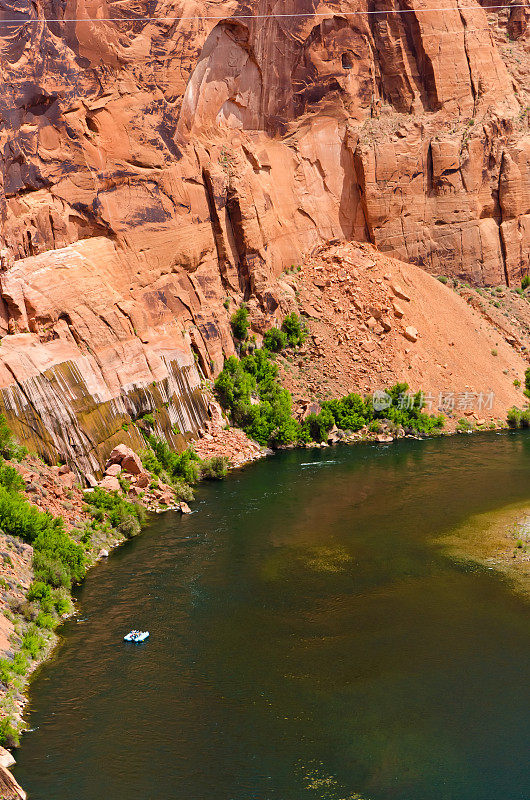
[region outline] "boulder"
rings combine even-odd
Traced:
[[[190,508],[186,502],[182,501],[179,504],[179,510],[184,514],[188,514],[192,513]]]
[[[106,468],[105,473],[106,476],[110,476],[117,477],[120,473],[122,469],[120,465],[116,463],[110,465]]]
[[[120,463],[122,462],[124,458],[130,454],[135,454],[130,448],[123,444],[120,444],[114,448],[111,452],[109,457],[106,463],[106,467],[110,466],[111,464]]]
[[[136,475],[140,474],[143,470],[143,466],[141,460],[138,455],[131,450],[123,460],[122,459],[121,466],[123,471],[131,474]]]
[[[140,472],[136,480],[136,488],[141,489],[147,488],[150,484],[151,480],[151,475],[147,472]]]
[[[418,331],[412,326],[407,326],[404,331],[403,334],[405,338],[409,341],[414,342],[416,342],[418,338]]]
[[[410,298],[398,283],[391,282],[390,287],[395,296],[410,303]]]
[[[328,434],[327,442],[330,444],[335,444],[340,441],[341,441],[344,436],[344,432],[335,425],[331,429]]]
[[[64,464],[59,467],[58,472],[59,475],[62,475],[70,472],[70,467],[66,464]]]
[[[120,491],[120,486],[119,482],[117,478],[113,476],[105,476],[99,483],[100,487],[108,491]]]
[[[10,751],[1,746],[0,747],[0,765],[7,769],[15,764],[16,762],[13,756]]]
[[[394,301],[392,301],[392,305],[394,314],[398,319],[400,319],[404,316],[404,312],[402,308]]]
[[[110,555],[109,554],[108,550],[104,549],[101,549],[98,555],[98,559],[105,558],[106,558]]]
[[[59,473],[59,479],[62,485],[70,489],[74,487],[76,482],[76,476],[70,471],[66,471],[68,472]]]

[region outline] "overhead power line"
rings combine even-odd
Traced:
[[[81,23],[137,22],[175,22],[189,20],[231,21],[244,20],[277,18],[308,18],[317,17],[326,18],[334,15],[346,17],[352,16],[401,14],[429,12],[472,11],[487,11],[527,7],[527,3],[515,3],[494,5],[484,8],[478,5],[473,6],[406,9],[397,9],[354,11],[340,11],[330,8],[329,12],[304,12],[290,13],[225,16],[200,16],[196,15],[188,16],[167,16],[88,18],[65,18],[61,19],[53,18],[16,19],[12,18],[0,20],[0,24],[16,24],[21,25],[39,23],[43,22],[60,24]]]

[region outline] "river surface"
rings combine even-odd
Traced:
[[[443,546],[470,517],[530,499],[530,435],[525,432],[468,436],[284,453],[251,466],[221,483],[201,487],[193,516],[168,514],[157,517],[142,536],[122,547],[91,573],[78,594],[79,615],[61,628],[63,639],[52,661],[41,668],[31,686],[29,724],[14,773],[32,800],[411,800],[528,800],[530,796],[530,623],[528,595],[516,590],[508,577]],[[132,627],[151,630],[150,638],[144,645],[126,645],[121,638]]]

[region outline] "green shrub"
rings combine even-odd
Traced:
[[[8,465],[2,465],[0,468],[0,485],[10,491],[17,492],[21,492],[25,487],[25,483],[22,477],[15,467]]]
[[[519,423],[521,428],[526,428],[530,427],[530,411],[529,409],[525,409],[521,411],[520,419]]]
[[[87,566],[87,559],[83,546],[74,542],[63,530],[54,529],[42,532],[34,542],[34,559],[39,563],[38,557],[48,558],[52,562],[59,562],[68,576],[69,584],[80,582],[85,574]],[[59,585],[66,585],[63,581]]]
[[[265,334],[263,341],[263,346],[271,352],[278,353],[286,348],[288,341],[287,334],[283,331],[275,327],[268,330]]]
[[[514,387],[518,388],[522,385],[521,384],[520,380],[516,378],[513,382]]]
[[[472,431],[474,428],[473,424],[465,418],[460,418],[458,421],[456,430],[460,432],[465,432]]]
[[[49,613],[40,612],[35,621],[36,626],[40,628],[50,630],[54,630],[58,623],[58,620]]]
[[[248,320],[249,314],[248,310],[245,306],[241,306],[231,317],[231,326],[234,337],[240,341],[245,341],[248,335],[249,324]]]
[[[68,569],[59,560],[41,552],[35,552],[33,558],[33,568],[35,576],[40,580],[54,587],[60,587],[69,588],[71,585],[71,580]]]
[[[215,383],[215,389],[218,396],[225,407],[232,408],[238,403],[250,403],[250,397],[256,386],[255,377],[245,369],[242,362],[238,360],[235,356],[231,356],[225,362],[223,370],[219,375]]]
[[[52,595],[52,591],[49,585],[42,581],[34,581],[30,586],[27,596],[29,601],[34,601],[51,600]]]
[[[360,430],[370,418],[373,412],[372,404],[369,401],[365,402],[358,394],[352,393],[345,396],[341,399],[326,401],[323,405],[332,413],[336,426],[343,430],[356,431]]]
[[[0,744],[7,748],[17,747],[20,743],[20,735],[12,717],[8,716],[0,719]]]
[[[86,492],[84,496],[92,517],[97,523],[108,522],[112,528],[117,528],[121,521],[128,515],[133,515],[141,523],[143,519],[144,512],[142,507],[125,499],[116,491],[110,492],[106,491],[100,487],[96,487],[93,492]]]
[[[42,636],[37,630],[36,628],[30,627],[23,637],[21,646],[22,652],[26,654],[32,660],[36,660],[41,654],[45,646],[45,641]]]
[[[528,275],[523,276],[522,280],[521,281],[521,289],[523,290],[527,289],[530,285],[530,275],[526,274]]]
[[[63,526],[62,518],[55,518],[47,512],[41,512],[37,507],[32,505],[23,497],[12,492],[0,485],[0,528],[6,533],[17,536],[31,544],[41,533],[47,531],[62,530]]]
[[[305,420],[302,427],[308,434],[311,441],[320,442],[327,440],[328,434],[334,424],[334,418],[329,408],[324,407],[318,415],[310,414]]]
[[[125,478],[121,475],[119,475],[117,479],[121,490],[124,495],[127,495],[130,489],[130,485],[131,485],[130,479]]]
[[[0,681],[6,686],[11,686],[14,680],[18,676],[22,676],[26,674],[28,667],[27,657],[21,652],[17,652],[12,660],[5,658],[0,659]]]
[[[448,282],[448,278],[445,276],[438,276],[438,280],[443,284],[446,285]]]
[[[139,534],[141,529],[139,521],[133,514],[126,513],[120,521],[117,526],[118,531],[127,538],[131,538]]]
[[[12,663],[9,659],[3,658],[0,661],[0,682],[6,686],[10,686],[13,676],[12,667]]]
[[[242,428],[249,436],[262,445],[277,447],[314,440],[323,441],[334,424],[343,430],[356,431],[369,424],[374,419],[387,419],[397,427],[402,426],[405,430],[428,435],[439,433],[444,424],[443,415],[429,415],[423,412],[424,401],[420,392],[413,396],[413,402],[402,408],[399,400],[408,389],[407,383],[397,384],[388,390],[392,406],[384,411],[374,411],[371,397],[364,400],[354,392],[343,398],[322,403],[322,412],[318,415],[311,415],[302,425],[292,416],[292,400],[290,392],[280,386],[278,379],[278,368],[267,349],[261,348],[239,360],[234,357],[228,358],[215,384],[216,393],[224,407],[229,411],[232,422]],[[259,402],[254,399],[257,393]]]
[[[57,589],[53,595],[53,606],[57,614],[61,617],[72,612],[73,606],[72,600],[70,596],[65,590]]]
[[[15,675],[21,676],[26,674],[28,668],[28,664],[27,659],[22,652],[17,652],[14,656],[11,667],[12,671]]]
[[[219,480],[225,478],[228,472],[229,460],[226,456],[214,456],[209,459],[203,460],[200,465],[201,475],[201,479],[212,480]]]
[[[521,418],[521,410],[515,407],[510,408],[507,414],[507,423],[510,428],[514,429],[519,427]]]
[[[172,483],[172,487],[177,499],[182,501],[189,502],[194,499],[194,491],[190,485],[180,480],[176,480],[176,481]]]
[[[140,454],[145,468],[157,475],[161,475],[164,471],[171,483],[178,480],[191,484],[196,483],[199,478],[199,459],[195,452],[190,448],[181,453],[173,452],[167,442],[149,434],[146,439],[151,448],[148,455]]]
[[[285,317],[282,323],[281,330],[286,334],[289,345],[294,346],[301,345],[307,337],[307,331],[298,314],[293,312]]]

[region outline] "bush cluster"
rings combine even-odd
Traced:
[[[216,393],[223,405],[228,411],[234,424],[239,426],[252,438],[262,445],[279,446],[325,440],[334,425],[345,431],[357,431],[366,426],[376,431],[375,421],[385,419],[397,427],[401,426],[407,431],[426,435],[438,433],[443,426],[443,417],[429,415],[423,412],[424,405],[421,393],[416,394],[408,407],[399,400],[408,390],[407,383],[399,383],[388,390],[391,400],[391,406],[383,411],[375,411],[371,397],[364,399],[354,392],[340,399],[323,402],[321,413],[310,415],[301,423],[293,417],[291,393],[281,387],[278,378],[278,369],[269,350],[264,347],[240,359],[233,356],[229,357],[215,383]]]
[[[509,409],[507,416],[507,423],[509,427],[513,429],[520,428],[526,428],[530,427],[530,409],[520,409],[514,406]]]
[[[152,435],[144,436],[151,449],[146,450],[141,453],[142,462],[146,469],[172,486],[179,499],[188,501],[193,499],[192,485],[199,480],[219,480],[227,476],[229,462],[228,458],[221,456],[215,456],[209,459],[201,460],[194,450],[189,448],[180,453],[171,450],[166,441],[160,439]]]
[[[86,557],[84,548],[70,539],[64,530],[63,518],[55,518],[47,512],[43,512],[28,502],[19,492],[21,486],[18,480],[13,474],[13,467],[3,466],[0,469],[0,528],[7,534],[17,536],[32,545],[34,550],[33,565],[35,575],[44,582],[56,587],[60,586],[69,587],[82,578],[86,570]]]
[[[278,353],[289,346],[294,347],[301,346],[307,337],[307,330],[299,315],[294,312],[285,317],[280,328],[273,327],[265,333],[263,341],[263,347],[270,352],[274,353]]]
[[[200,459],[193,450],[189,448],[180,453],[174,451],[168,446],[167,442],[152,435],[144,436],[151,449],[141,452],[142,463],[147,470],[163,479],[181,493],[188,493],[189,499],[193,498],[193,493],[190,485],[196,483],[200,477]],[[183,497],[180,499],[188,499]]]
[[[214,456],[209,459],[202,460],[200,466],[200,471],[201,479],[206,480],[220,480],[226,477],[228,471],[229,459],[224,456]]]
[[[281,331],[286,335],[288,344],[293,347],[301,345],[307,337],[307,330],[298,314],[293,312],[284,318],[281,327]]]
[[[93,491],[85,493],[85,500],[94,522],[101,524],[106,524],[127,538],[131,538],[139,533],[145,516],[145,511],[141,505],[128,501],[116,491],[108,492],[97,486]]]

